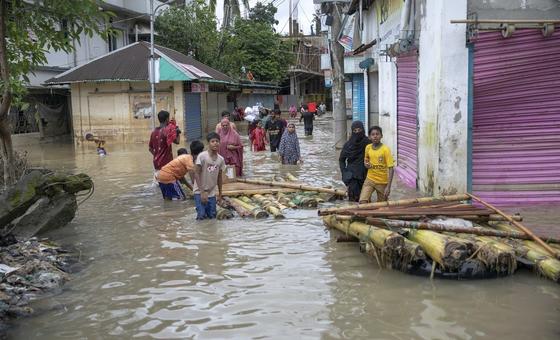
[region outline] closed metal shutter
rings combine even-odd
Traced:
[[[187,141],[191,141],[203,138],[202,137],[201,114],[201,100],[200,93],[185,93],[185,116],[184,120],[186,125],[185,128]]]
[[[364,83],[363,74],[353,74],[352,79],[352,90],[353,92],[352,105],[353,121],[360,121],[365,122],[365,106]]]
[[[417,76],[418,72],[417,53],[415,51],[409,55],[398,57],[397,62],[397,167],[396,169],[399,176],[407,185],[416,188],[417,184],[417,84]]]
[[[560,33],[557,26],[555,33],[550,37],[544,38],[539,30],[533,29],[517,30],[511,38],[504,39],[499,32],[485,32],[480,34],[474,44],[473,113],[472,170],[472,183],[474,193],[491,202],[503,205],[518,204],[560,202]]]

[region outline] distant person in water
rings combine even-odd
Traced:
[[[214,132],[210,132],[207,137],[208,145],[208,151],[201,152],[196,159],[196,172],[194,188],[194,195],[197,214],[197,220],[210,219],[216,218],[217,211],[216,209],[217,201],[221,201],[222,193],[222,174],[225,169],[225,162],[223,157],[218,154],[220,146],[220,135]]]
[[[231,115],[229,111],[222,111],[221,115],[221,119],[227,118],[229,121],[230,128],[236,131],[237,131],[236,125],[232,120]],[[216,126],[215,132],[219,134],[221,129],[222,129],[222,121],[220,121]]]
[[[279,146],[280,142],[285,126],[283,122],[280,118],[280,113],[273,113],[271,119],[264,126],[265,130],[268,134],[268,142],[270,146],[270,152],[276,152]]]
[[[279,146],[278,153],[281,159],[282,164],[286,164],[293,165],[297,164],[298,162],[302,162],[301,157],[299,141],[295,128],[295,123],[289,123],[286,130],[283,134]]]
[[[179,144],[181,130],[176,126],[174,121],[170,121],[170,116],[168,111],[160,111],[158,114],[158,119],[161,125],[152,132],[149,143],[149,150],[153,157],[153,165],[155,170],[159,170],[173,159],[172,148],[172,144]]]
[[[266,133],[262,126],[262,125],[261,121],[257,121],[257,124],[255,128],[251,131],[250,138],[251,143],[253,152],[265,151],[266,149]]]
[[[220,141],[219,154],[224,158],[226,165],[234,165],[236,172],[236,176],[241,177],[243,174],[243,145],[240,137],[238,133],[230,127],[229,121],[226,117],[221,121],[222,128],[219,133]]]
[[[339,158],[339,163],[342,179],[347,188],[349,201],[353,201],[358,202],[360,195],[367,173],[367,169],[364,164],[364,159],[366,146],[370,144],[370,141],[366,135],[362,121],[353,121],[351,128],[352,133],[350,138],[344,145]]]
[[[388,200],[394,173],[394,161],[390,150],[386,145],[381,142],[383,136],[382,129],[378,126],[374,126],[369,129],[369,137],[371,144],[367,145],[365,149],[364,164],[368,170],[366,179],[363,185],[359,200],[360,204],[370,202],[374,190],[377,195],[377,201],[379,202]]]
[[[308,111],[308,107],[305,103],[302,107],[303,111],[301,114],[300,119],[300,123],[303,119],[304,125],[304,130],[305,136],[311,136],[313,132],[313,121],[315,117],[315,113]]]

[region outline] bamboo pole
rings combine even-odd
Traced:
[[[429,255],[431,259],[439,264],[444,268],[452,271],[457,270],[461,265],[470,255],[469,249],[472,248],[467,242],[458,238],[427,230],[411,230],[408,235],[408,239],[417,243],[422,247],[425,252]]]
[[[490,229],[479,228],[473,227],[453,226],[435,223],[399,220],[395,220],[378,218],[366,218],[367,223],[378,227],[401,228],[412,229],[429,230],[437,232],[448,232],[477,235],[482,236],[490,236],[504,238],[510,238],[526,240],[533,240],[530,236],[523,233]],[[551,242],[560,243],[560,239],[547,239]]]
[[[263,207],[268,213],[272,214],[275,218],[280,219],[284,218],[284,216],[279,208],[269,199],[261,195],[257,194],[258,195],[253,195],[253,199]]]
[[[223,196],[239,196],[259,194],[271,194],[286,193],[290,193],[297,192],[297,189],[281,188],[264,188],[260,189],[246,189],[230,190],[226,190],[223,192]]]
[[[492,205],[484,201],[478,197],[472,194],[467,193],[468,196],[477,201],[488,208],[493,210],[497,213],[505,218],[511,223],[528,235],[536,242],[540,245],[556,258],[560,260],[560,252],[556,251],[549,246],[540,238],[527,228],[520,223],[514,220],[503,212]]]
[[[229,200],[233,203],[241,207],[247,211],[248,211],[250,215],[256,218],[264,218],[268,216],[268,215],[265,211],[260,208],[248,203],[244,202],[241,200],[237,198],[230,197]]]
[[[236,210],[237,213],[242,217],[247,217],[252,215],[251,212],[246,209],[231,198],[229,197],[223,197],[224,201]]]
[[[435,202],[442,201],[440,202],[461,201],[468,200],[469,196],[465,194],[461,194],[457,195],[453,195],[434,197],[428,197],[409,199],[390,201],[370,203],[350,205],[341,207],[321,209],[317,212],[321,216],[330,214],[334,214],[350,209],[378,208],[383,207],[405,206],[413,204]]]
[[[276,187],[304,190],[305,191],[311,191],[328,193],[335,194],[341,196],[346,196],[346,191],[338,189],[334,189],[317,187],[310,186],[302,184],[281,182],[273,181],[269,181],[250,179],[246,179],[238,178],[237,180],[238,182],[254,184],[266,185]]]
[[[218,220],[230,219],[234,217],[233,213],[228,209],[217,207],[217,216],[216,216]]]

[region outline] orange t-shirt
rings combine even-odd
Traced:
[[[190,171],[194,170],[194,166],[193,159],[191,155],[181,155],[171,161],[161,168],[157,176],[157,180],[161,183],[166,184],[172,183],[182,178]]]

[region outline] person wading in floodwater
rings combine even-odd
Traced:
[[[304,123],[304,128],[305,136],[312,136],[313,130],[313,121],[315,117],[315,113],[308,110],[308,105],[304,104],[302,107],[303,110],[300,117],[300,123],[303,119]]]
[[[284,129],[284,123],[280,119],[280,113],[274,112],[270,120],[266,122],[265,127],[265,131],[268,132],[269,142],[271,152],[276,152],[279,146],[280,142]]]
[[[364,160],[364,165],[368,170],[367,177],[363,185],[359,200],[360,204],[369,202],[374,191],[377,193],[377,202],[387,201],[390,194],[390,190],[394,173],[394,161],[389,148],[381,142],[383,136],[381,126],[374,126],[369,129],[369,138],[372,143],[366,146]]]
[[[352,201],[358,202],[363,184],[367,175],[367,169],[364,164],[365,148],[370,142],[365,133],[364,126],[361,121],[354,121],[351,127],[352,134],[349,140],[344,145],[339,158],[339,164],[342,176],[342,180],[347,187],[349,200]]]
[[[152,132],[149,143],[149,150],[153,157],[154,170],[159,170],[173,159],[172,148],[172,144],[179,144],[181,130],[175,125],[174,121],[170,122],[170,114],[166,111],[160,111],[158,114],[158,119],[161,125]]]

